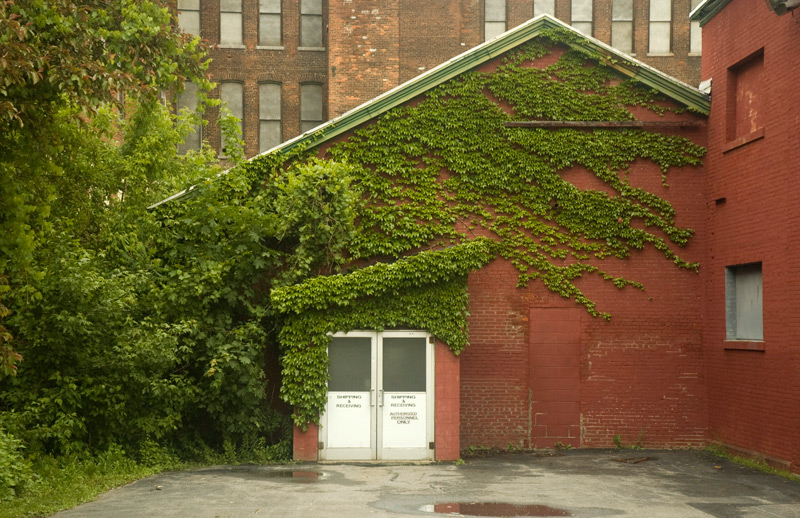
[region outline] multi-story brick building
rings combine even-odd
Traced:
[[[700,78],[700,25],[689,22],[688,13],[701,0],[441,0],[434,2],[415,0],[194,0],[177,0],[180,24],[186,32],[198,34],[214,46],[210,75],[219,86],[216,92],[241,119],[246,156],[254,156],[356,106],[477,45],[542,13],[550,14],[664,72],[695,86]],[[187,141],[186,148],[198,146],[202,137],[214,148],[223,151],[218,128],[210,124]],[[192,106],[192,87],[182,101],[183,106]],[[212,109],[207,118],[214,121],[217,114]]]

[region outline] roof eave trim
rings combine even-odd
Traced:
[[[725,7],[732,0],[706,0],[693,9],[690,13],[689,17],[691,21],[699,21],[701,28]]]

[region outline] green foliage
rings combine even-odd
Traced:
[[[158,92],[184,80],[201,78],[205,65],[199,39],[182,33],[171,18],[167,2],[156,0],[119,0],[112,2],[101,0],[2,0],[0,4],[0,45],[5,49],[0,64],[0,126],[3,130],[41,123],[52,114],[53,103],[59,107],[71,104],[87,115],[114,101],[118,92],[146,94],[155,97]]]
[[[326,158],[351,165],[352,187],[361,197],[357,215],[358,225],[349,246],[351,260],[378,263],[345,275],[318,277],[290,287],[272,290],[274,309],[287,315],[279,337],[284,348],[282,397],[295,408],[294,420],[299,426],[316,419],[325,404],[328,333],[353,329],[404,326],[428,329],[459,352],[467,345],[465,284],[455,278],[481,266],[498,254],[519,269],[519,287],[537,279],[548,289],[583,305],[591,315],[609,318],[575,284],[585,274],[597,274],[620,289],[628,286],[645,289],[639,281],[611,275],[598,265],[603,258],[627,259],[632,252],[651,245],[681,268],[697,269],[674,251],[687,243],[693,231],[675,225],[675,211],[669,202],[628,182],[628,170],[636,160],[650,160],[662,169],[664,185],[669,167],[699,164],[705,150],[684,138],[636,130],[535,130],[503,127],[509,120],[632,120],[631,106],[643,107],[660,114],[670,109],[658,93],[630,81],[621,81],[609,67],[597,66],[596,57],[568,50],[553,64],[541,69],[530,64],[549,53],[555,43],[544,38],[508,55],[494,72],[469,72],[429,91],[418,103],[393,109],[346,140],[332,144],[326,151]],[[565,170],[582,166],[605,184],[606,189],[579,189],[562,175]],[[444,290],[460,291],[464,305],[439,299],[448,309],[432,319],[438,305],[430,302]],[[458,242],[463,245],[440,252],[424,252],[405,258],[419,250],[446,247]],[[550,35],[556,42],[565,37],[555,31]]]
[[[697,269],[678,255],[672,246],[685,246],[693,231],[675,226],[674,209],[667,201],[629,183],[626,171],[636,159],[651,159],[665,172],[673,166],[699,165],[704,150],[684,138],[636,130],[551,130],[502,127],[505,121],[530,119],[577,120],[627,120],[633,117],[628,108],[633,104],[663,112],[658,95],[631,82],[620,82],[610,69],[595,65],[579,52],[565,52],[557,62],[540,70],[528,64],[548,51],[538,42],[508,56],[495,72],[471,72],[433,89],[417,106],[394,109],[347,141],[330,147],[330,158],[359,164],[354,184],[361,189],[367,202],[360,216],[361,230],[351,250],[356,258],[399,254],[416,247],[468,238],[470,234],[487,232],[498,242],[499,253],[520,271],[519,285],[538,279],[550,290],[583,304],[593,315],[605,317],[573,282],[586,273],[596,273],[621,288],[627,285],[643,288],[638,282],[613,277],[599,268],[596,260],[607,257],[628,258],[632,250],[653,246],[682,268]],[[606,184],[609,190],[579,189],[561,175],[566,169],[583,166]],[[510,114],[500,103],[508,104]]]
[[[21,441],[5,431],[1,426],[0,428],[0,502],[6,500],[15,495],[16,489],[30,483],[32,474],[30,462],[23,456],[22,451],[24,446]]]
[[[219,174],[215,153],[207,148],[179,157],[175,150],[193,117],[187,113],[177,117],[158,101],[131,99],[124,115],[112,109],[100,109],[92,122],[75,123],[76,110],[67,107],[55,113],[49,129],[59,131],[60,149],[42,159],[60,164],[63,174],[48,179],[50,216],[36,231],[36,244],[25,261],[9,260],[11,290],[3,294],[10,311],[4,321],[20,354],[26,356],[17,377],[0,380],[0,420],[33,454],[84,455],[118,444],[132,451],[151,441],[173,445],[181,455],[191,455],[187,444],[198,442],[221,448],[225,439],[239,447],[247,441],[262,441],[262,458],[286,453],[287,420],[272,409],[268,403],[263,368],[268,331],[260,324],[265,311],[241,303],[254,293],[257,263],[223,278],[223,267],[207,260],[192,247],[181,247],[169,221],[160,221],[145,207],[183,184]],[[175,306],[185,287],[198,301],[197,308]],[[19,154],[8,154],[4,163],[21,171],[30,166]],[[204,287],[213,292],[225,281],[232,281],[221,294],[232,303],[220,304],[215,292],[205,300]],[[208,244],[230,268],[232,249],[214,249],[217,243]],[[198,226],[186,232],[199,241],[207,232]],[[246,232],[260,232],[259,219]],[[259,317],[241,316],[251,308]]]
[[[8,308],[2,304],[2,297],[0,297],[0,379],[6,376],[15,375],[18,368],[18,364],[22,359],[21,355],[13,350],[10,344],[13,338],[11,334],[3,324],[2,326],[2,321],[8,314]],[[8,290],[7,281],[5,276],[0,275],[0,295]]]
[[[116,171],[103,149],[112,146],[110,106],[123,111],[122,94],[143,104],[156,104],[162,91],[182,88],[184,79],[197,82],[203,91],[212,87],[204,75],[207,64],[200,40],[183,34],[173,22],[167,2],[159,0],[122,0],[111,2],[101,0],[0,0],[0,179],[0,276],[8,276],[10,289],[31,290],[44,273],[34,266],[36,250],[63,214],[88,233],[96,231],[88,225],[94,218],[90,205],[109,201],[108,192],[144,193],[133,170],[123,169],[125,175],[109,175]],[[18,354],[9,347],[10,335],[2,334],[0,377],[13,373]],[[104,145],[82,146],[85,141],[101,135],[110,140]],[[150,149],[170,150],[168,142],[150,142]],[[117,182],[115,191],[109,190],[111,181]],[[158,172],[172,174],[173,167]],[[138,144],[148,139],[141,133]],[[164,165],[162,159],[150,165]],[[152,168],[147,179],[153,181]]]
[[[185,468],[185,464],[171,462],[154,466],[149,466],[138,462],[117,445],[113,445],[93,455],[69,455],[56,458],[45,455],[36,456],[31,463],[31,478],[15,498],[4,500],[0,506],[0,518],[16,518],[24,516],[48,516],[58,511],[70,508],[82,503],[96,499],[100,494],[111,489],[164,470]]]
[[[319,276],[299,284],[272,290],[271,300],[276,310],[282,313],[300,313],[309,309],[325,310],[335,306],[355,306],[355,300],[367,297],[398,297],[409,289],[424,287],[464,277],[471,271],[482,267],[494,258],[493,242],[483,237],[472,241],[441,250],[424,251],[412,256],[403,257],[392,263],[380,263],[353,271],[345,275]]]

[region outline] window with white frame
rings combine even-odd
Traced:
[[[242,37],[243,33],[242,0],[220,0],[220,45],[225,46],[240,46],[244,43]]]
[[[259,153],[264,152],[276,146],[282,142],[281,103],[281,85],[276,83],[263,83],[259,85]]]
[[[763,306],[762,283],[762,263],[753,263],[735,266],[725,267],[726,334],[727,340],[752,340],[759,341],[763,340]]]
[[[184,89],[179,95],[177,101],[176,106],[179,111],[186,110],[193,113],[197,110],[198,99],[197,98],[198,87],[194,82],[184,82]],[[178,153],[184,154],[191,150],[200,149],[202,137],[201,132],[201,127],[198,123],[197,125],[192,125],[191,130],[183,142],[178,145]]]
[[[702,53],[702,31],[699,21],[690,21],[690,53],[698,55]],[[691,10],[694,10],[703,0],[691,0]]]
[[[199,35],[201,27],[200,16],[200,0],[178,0],[177,4],[178,14],[178,26],[185,33],[193,35]]]
[[[611,45],[621,51],[628,53],[633,53],[633,0],[613,0],[612,7],[612,28]]]
[[[484,9],[484,40],[487,41],[496,37],[506,31],[506,0],[485,0]]]
[[[571,26],[586,35],[592,36],[593,30],[593,0],[573,0],[571,10]]]
[[[243,84],[236,82],[222,82],[220,85],[220,99],[222,103],[225,103],[233,116],[239,119],[239,127],[243,135],[243,125],[242,121],[244,112],[244,105]],[[221,155],[227,155],[226,149],[227,145],[223,137]]]
[[[281,46],[282,42],[281,0],[259,0],[259,25],[258,46]]]
[[[672,10],[672,0],[650,0],[649,27],[649,48],[648,52],[652,54],[669,54],[671,51],[671,32]]]
[[[554,17],[555,15],[555,0],[534,0],[534,9],[533,13],[535,17],[542,14],[547,14]]]
[[[323,9],[322,0],[301,0],[300,5],[301,23],[300,46],[311,48],[323,48]]]
[[[323,108],[322,85],[316,84],[301,84],[301,133],[314,128],[323,122]]]

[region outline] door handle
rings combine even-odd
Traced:
[[[374,407],[375,405],[375,389],[371,389],[370,392],[370,406]]]
[[[384,393],[382,389],[379,389],[379,406],[382,407],[384,406]]]

